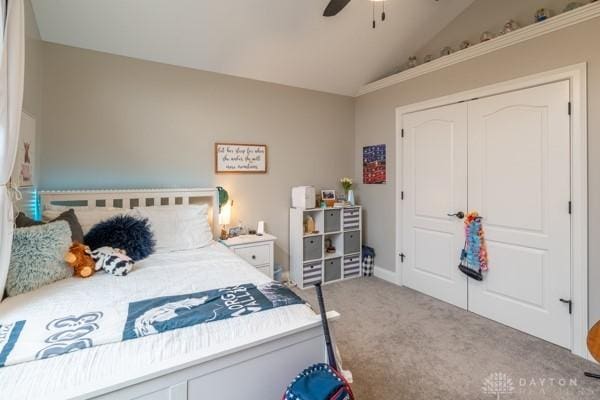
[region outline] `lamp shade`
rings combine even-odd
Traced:
[[[219,214],[219,224],[222,225],[229,225],[231,220],[231,201],[227,201],[221,208],[221,210]]]

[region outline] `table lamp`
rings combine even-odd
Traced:
[[[219,223],[222,227],[221,232],[221,237],[220,235],[221,240],[226,240],[228,237],[228,233],[225,227],[230,224],[231,218],[231,213],[232,201],[228,201],[223,205],[222,205],[220,210],[219,217]]]

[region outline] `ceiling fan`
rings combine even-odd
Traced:
[[[330,0],[329,4],[327,6],[324,11],[323,16],[327,17],[331,17],[336,15],[351,1],[349,0]]]
[[[331,17],[337,15],[351,0],[330,0],[330,1],[324,11],[323,16],[327,17]],[[381,2],[384,8],[384,0],[369,0],[374,3],[377,2]],[[385,20],[385,10],[383,10],[382,15],[382,20]],[[437,2],[440,0],[434,0]]]
[[[330,0],[330,1],[324,11],[323,16],[327,17],[331,17],[337,15],[351,0]],[[385,0],[370,0],[373,4],[373,18],[372,25],[374,29],[376,27],[375,14],[375,3],[378,2],[382,4],[381,22],[385,21],[386,16],[385,11]]]

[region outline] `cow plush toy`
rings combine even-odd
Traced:
[[[91,254],[95,262],[95,271],[103,270],[107,273],[117,276],[125,276],[133,269],[134,261],[126,255],[124,251],[105,246],[93,250]]]

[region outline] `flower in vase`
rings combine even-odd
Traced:
[[[352,189],[353,183],[352,179],[347,177],[343,177],[345,178],[341,178],[340,182],[343,188],[346,192],[351,189]]]

